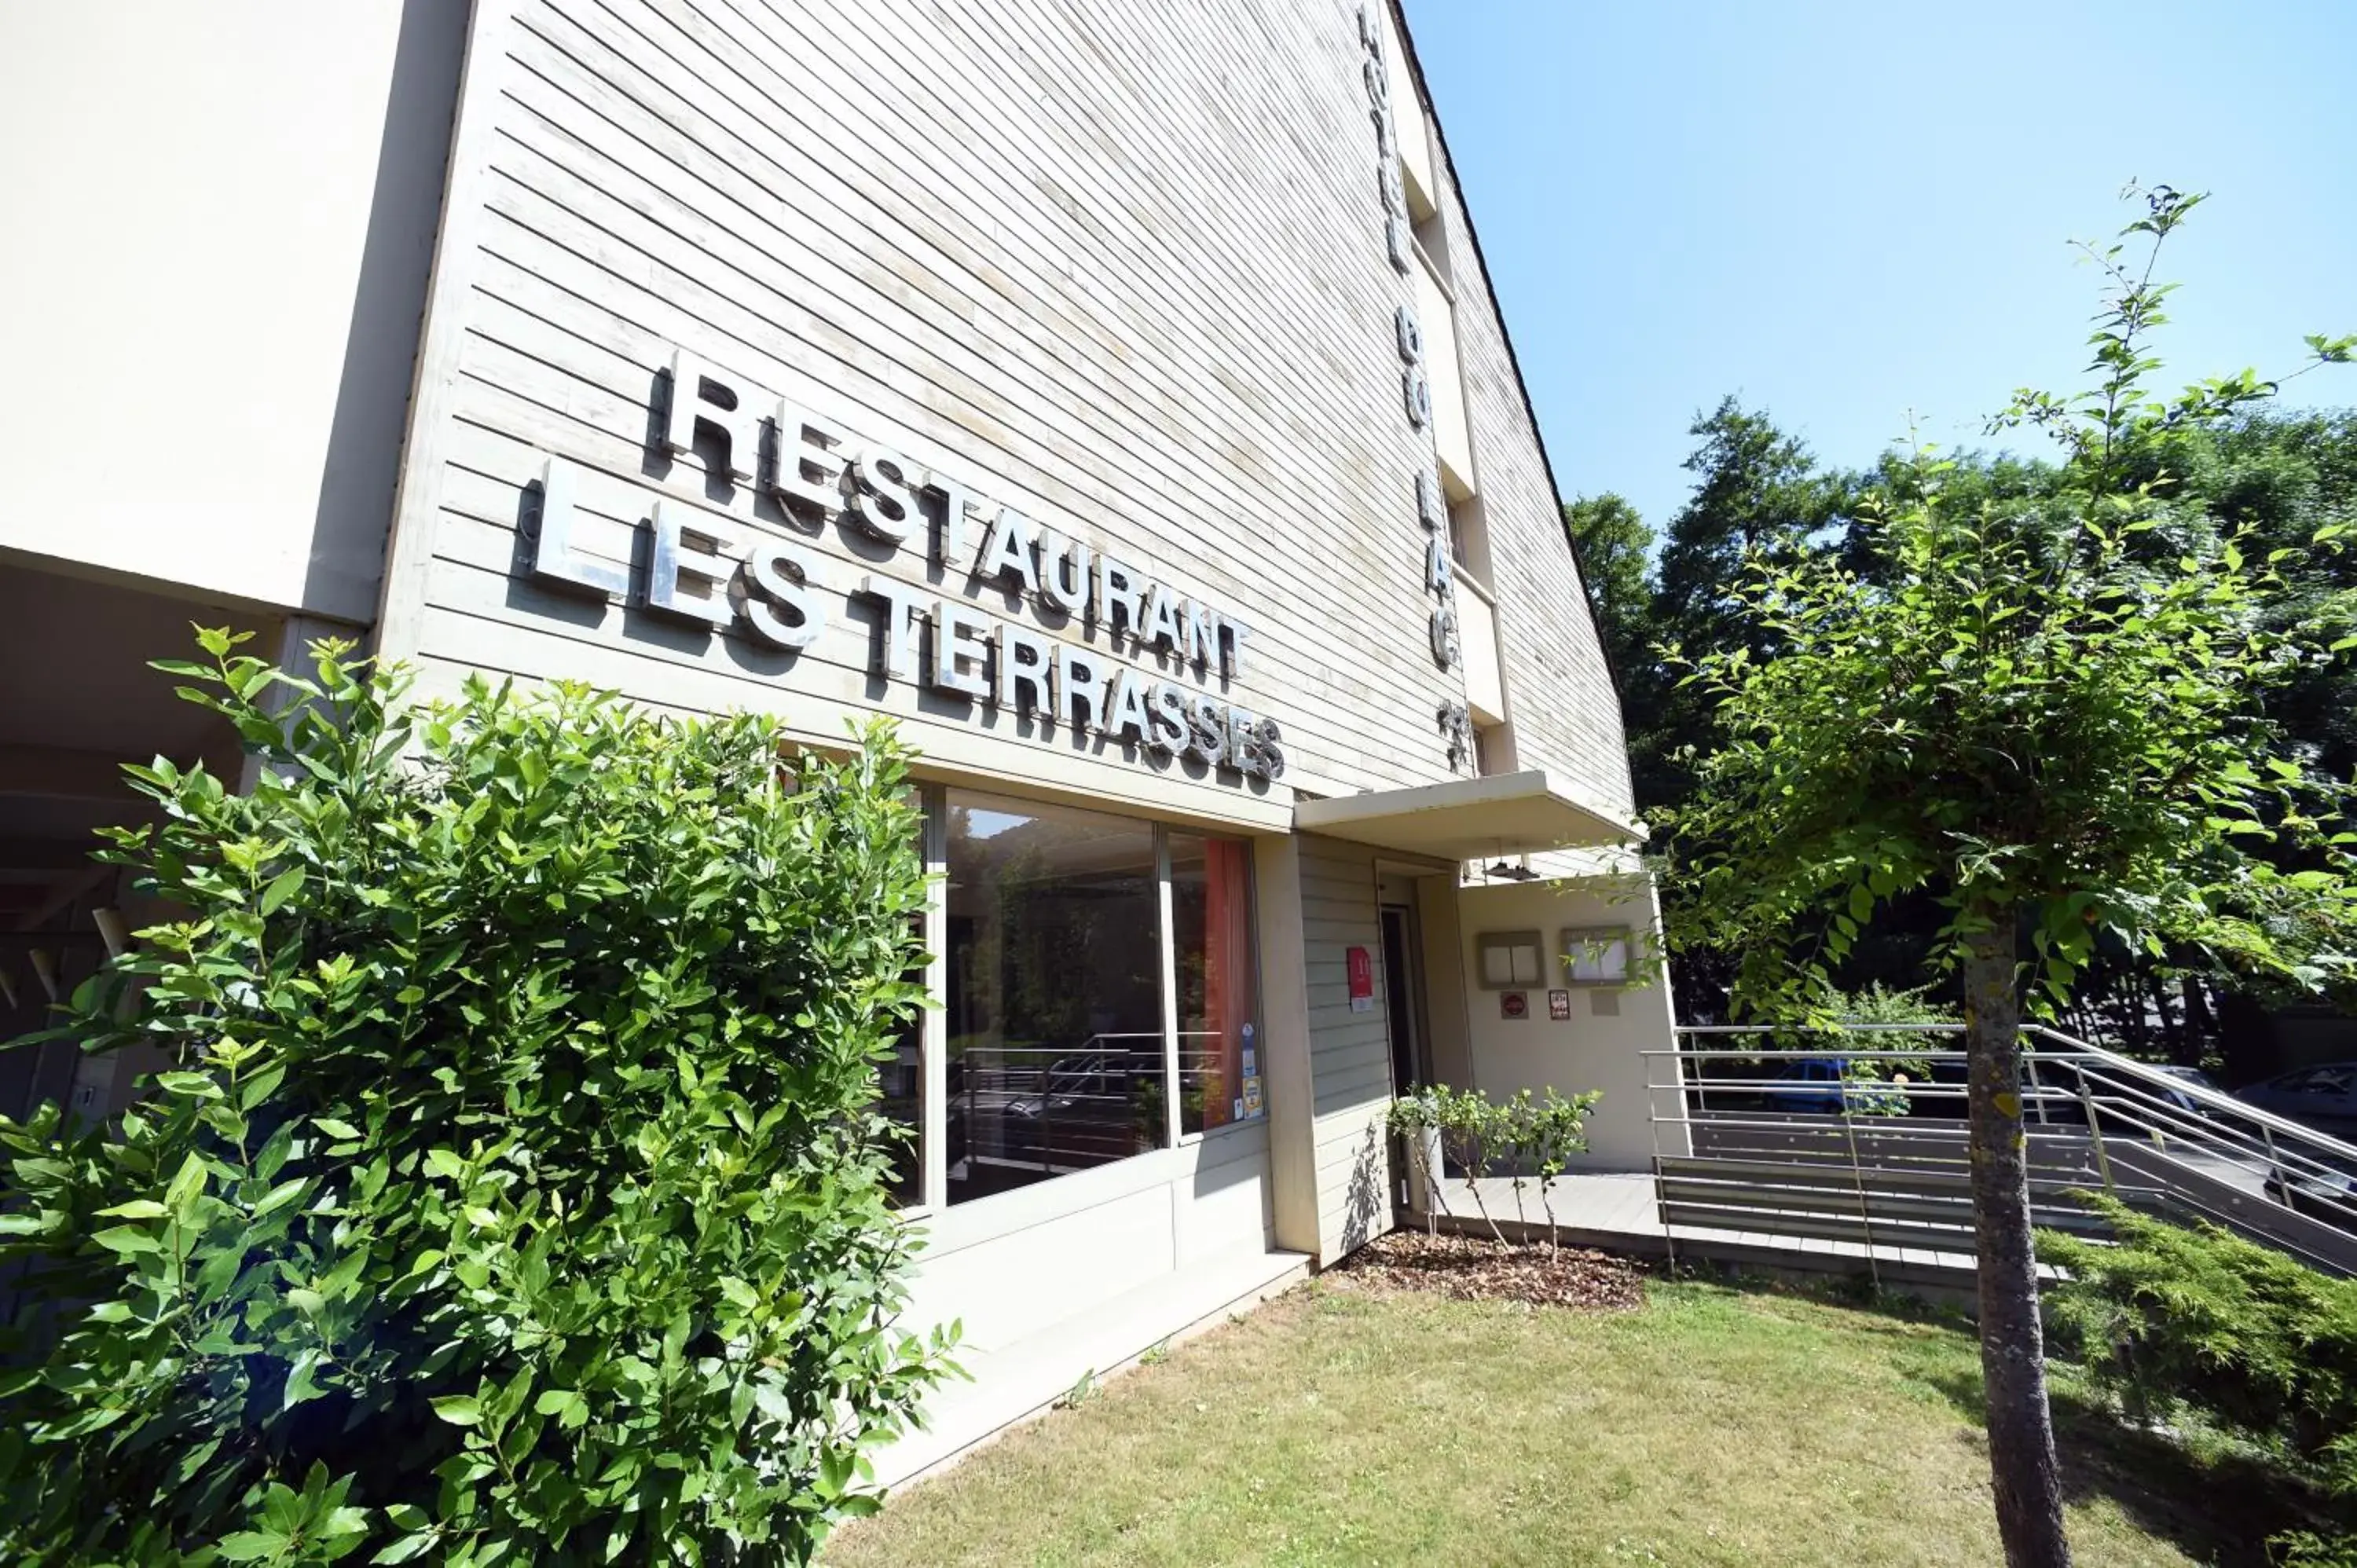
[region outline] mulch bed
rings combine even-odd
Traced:
[[[1494,1240],[1402,1230],[1385,1235],[1356,1251],[1323,1277],[1334,1286],[1379,1295],[1414,1290],[1469,1301],[1499,1301],[1591,1310],[1626,1310],[1642,1305],[1642,1269],[1633,1262],[1599,1251],[1566,1248],[1552,1254],[1543,1244],[1501,1248]]]

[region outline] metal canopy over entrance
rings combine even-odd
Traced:
[[[1583,847],[1633,844],[1644,841],[1644,830],[1581,802],[1539,768],[1297,803],[1295,829],[1402,853],[1458,861]]]

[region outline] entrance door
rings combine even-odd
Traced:
[[[1433,1080],[1424,1013],[1424,993],[1418,965],[1419,944],[1415,941],[1414,910],[1408,906],[1386,904],[1380,907],[1386,1012],[1394,1094],[1404,1092],[1412,1086],[1429,1086]],[[1391,1189],[1395,1208],[1412,1208],[1412,1165],[1407,1150],[1399,1138],[1387,1139]]]
[[[1417,982],[1417,944],[1414,940],[1414,912],[1409,907],[1387,904],[1381,907],[1386,1012],[1391,1048],[1393,1085],[1395,1094],[1432,1081],[1428,1047],[1423,1019],[1423,988]]]

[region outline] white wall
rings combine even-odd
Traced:
[[[456,0],[113,0],[0,7],[0,188],[7,191],[9,242],[0,248],[0,339],[8,345],[10,374],[0,384],[0,549],[359,623],[372,619],[468,7]]]
[[[962,1325],[965,1344],[978,1350],[1005,1349],[1183,1267],[1266,1250],[1270,1243],[1269,1137],[1265,1122],[1234,1125],[1178,1146],[945,1209],[925,1222],[928,1246],[919,1256],[903,1324],[914,1332],[954,1321]]]
[[[1673,1045],[1671,1002],[1663,975],[1644,985],[1607,990],[1571,986],[1572,1018],[1563,1023],[1550,1019],[1546,983],[1528,992],[1529,1016],[1517,1021],[1501,1017],[1500,992],[1471,986],[1468,991],[1473,1085],[1496,1098],[1552,1088],[1566,1095],[1599,1089],[1604,1096],[1588,1122],[1590,1153],[1580,1164],[1592,1168],[1645,1169],[1657,1148],[1648,1107],[1649,1071],[1664,1083],[1671,1081],[1672,1064],[1640,1053]],[[1469,976],[1479,977],[1478,943],[1480,933],[1537,929],[1551,952],[1562,929],[1625,925],[1658,941],[1658,916],[1648,888],[1601,879],[1465,887],[1458,895],[1463,961]],[[1680,1128],[1664,1126],[1659,1153],[1684,1153]],[[1618,1015],[1601,1015],[1596,1009],[1599,997],[1618,1005]],[[1674,1114],[1675,1098],[1664,1092],[1660,1109]]]

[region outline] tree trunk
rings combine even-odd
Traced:
[[[2008,1568],[2068,1568],[2071,1559],[2064,1530],[2061,1487],[2046,1385],[2023,1126],[2014,922],[2010,909],[1990,912],[1988,928],[1965,938],[1964,971],[1971,1176],[1975,1221],[1979,1322],[1987,1427],[1996,1515]]]
[[[2201,1069],[2208,1044],[2217,1035],[2217,1027],[2201,980],[2189,972],[2181,976],[2180,984],[2184,1002],[2188,1038],[2185,1055],[2180,1059],[2183,1066]]]
[[[2164,1055],[2172,1062],[2184,1062],[2186,1058],[2169,996],[2160,975],[2155,971],[2144,971],[2147,988],[2158,1018]]]

